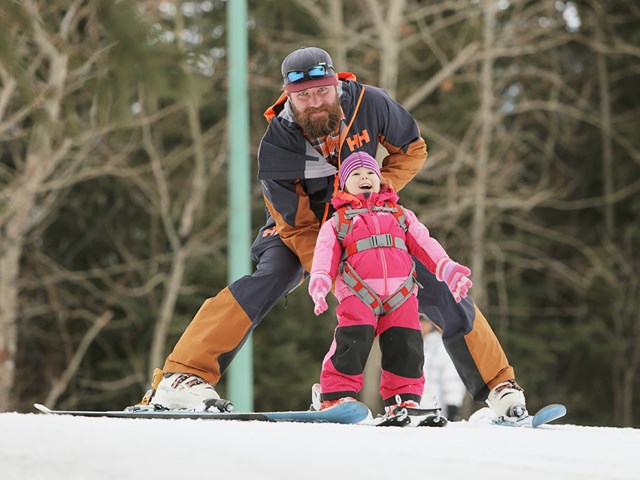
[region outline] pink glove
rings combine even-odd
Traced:
[[[315,305],[314,314],[319,315],[328,309],[328,305],[326,301],[326,296],[331,286],[331,281],[328,275],[321,273],[317,273],[311,275],[308,291]]]
[[[436,268],[436,278],[440,281],[444,281],[453,295],[456,302],[460,302],[462,298],[466,297],[469,290],[472,286],[472,282],[468,277],[471,273],[470,269],[448,258],[440,260]]]

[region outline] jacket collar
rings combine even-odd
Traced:
[[[363,194],[353,195],[343,190],[339,190],[332,199],[332,204],[335,209],[343,207],[350,207],[355,209],[362,208],[366,208],[376,206],[383,206],[386,202],[397,203],[399,199],[397,194],[391,185],[386,184],[381,186],[380,192],[375,192],[368,194]]]

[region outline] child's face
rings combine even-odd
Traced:
[[[374,170],[366,167],[358,167],[349,174],[345,183],[345,190],[354,195],[369,192],[380,192],[380,178]]]

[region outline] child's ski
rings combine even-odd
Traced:
[[[389,426],[404,427],[408,426],[417,427],[442,427],[447,425],[448,421],[445,417],[440,414],[440,408],[427,408],[429,409],[406,407],[397,407],[393,412],[387,413],[373,420],[371,424],[375,426]]]

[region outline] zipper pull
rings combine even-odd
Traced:
[[[368,208],[369,213],[373,214],[372,208],[370,196],[370,192],[364,192],[363,195],[365,199],[367,210]]]

